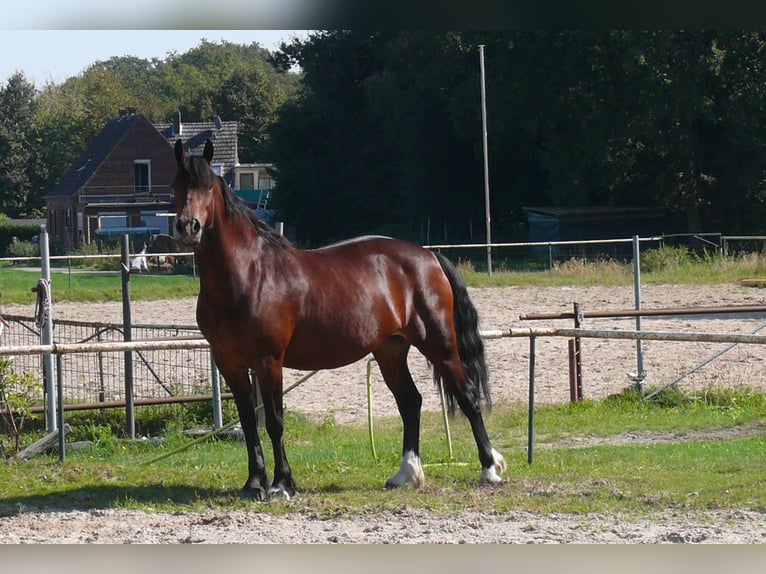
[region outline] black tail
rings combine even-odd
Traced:
[[[439,253],[435,254],[452,288],[454,300],[454,321],[457,338],[458,351],[466,375],[465,388],[465,393],[472,406],[479,410],[483,399],[487,410],[491,409],[491,400],[483,341],[480,335],[478,312],[469,297],[466,285],[453,264],[445,257]],[[454,415],[456,400],[455,392],[457,389],[445,388],[449,413]],[[438,374],[434,371],[434,376],[438,383]]]

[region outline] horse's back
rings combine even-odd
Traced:
[[[386,278],[389,284],[379,288],[396,289],[421,289],[426,287],[426,283],[437,282],[444,276],[441,266],[435,254],[419,245],[409,241],[382,236],[371,235],[358,237],[331,244],[321,248],[303,252],[303,259],[306,265],[312,268],[312,274],[316,277],[331,275],[345,281],[359,282],[367,290],[376,289],[377,279]]]
[[[317,357],[321,353],[327,361],[322,368],[341,366],[358,359],[375,350],[389,337],[398,334],[414,342],[422,339],[424,332],[451,320],[452,292],[436,256],[415,243],[383,237],[360,237],[315,250],[299,251],[298,260],[301,267],[304,287],[297,308],[297,318],[290,346],[287,350],[286,364],[304,369],[323,362]]]
[[[365,258],[370,257],[376,258],[387,257],[395,260],[425,262],[432,263],[438,261],[432,252],[410,241],[377,235],[366,235],[340,241],[306,252],[308,254],[315,254],[320,256],[353,257]]]

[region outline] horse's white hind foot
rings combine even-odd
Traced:
[[[502,478],[500,475],[506,471],[507,467],[504,457],[497,451],[493,447],[492,452],[494,460],[492,466],[482,469],[481,482],[484,484],[488,484],[492,485],[502,483]]]
[[[396,488],[405,487],[420,488],[424,486],[425,482],[425,478],[421,463],[420,458],[411,451],[408,451],[403,454],[399,471],[392,477],[386,481],[386,488]]]
[[[271,486],[268,489],[268,496],[270,500],[277,499],[282,499],[288,501],[291,499],[290,494],[284,488]]]

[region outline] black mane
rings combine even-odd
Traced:
[[[195,187],[205,187],[211,189],[216,181],[221,189],[227,211],[231,216],[244,218],[253,225],[261,238],[268,243],[276,247],[290,247],[291,243],[258,217],[253,209],[249,208],[230,188],[224,179],[213,172],[205,159],[200,156],[189,156],[183,164],[190,178],[190,186]]]

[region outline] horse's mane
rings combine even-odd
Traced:
[[[205,159],[199,156],[188,156],[184,164],[190,179],[191,186],[212,188],[214,183],[218,183],[223,196],[227,211],[231,216],[244,219],[252,224],[261,238],[271,246],[286,248],[291,246],[290,241],[278,233],[256,215],[255,211],[247,206],[230,188],[224,179],[213,172]]]

